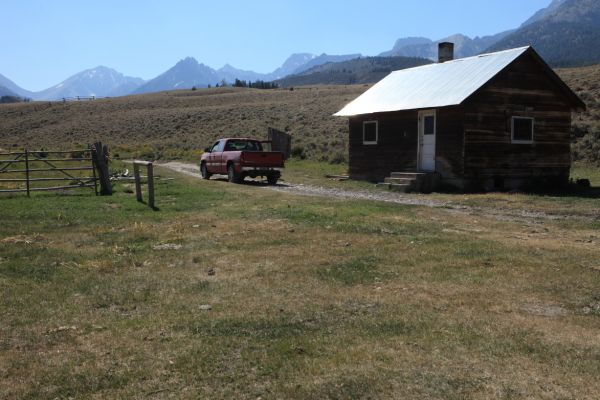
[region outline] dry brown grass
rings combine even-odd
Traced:
[[[575,159],[600,165],[600,65],[596,65],[587,67],[560,69],[556,71],[580,97],[587,104],[587,111],[574,115],[573,123],[574,131],[577,135],[572,146],[573,158]]]
[[[148,398],[473,398],[599,398],[600,288],[598,223],[553,221],[533,218],[515,221],[432,208],[290,196],[250,185],[238,185],[178,177],[176,181],[160,181],[157,187],[159,212],[150,211],[120,189],[112,199],[36,196],[27,204],[19,198],[2,200],[0,238],[34,238],[32,242],[0,242],[0,283],[4,296],[0,306],[0,398]],[[181,250],[152,250],[156,244],[182,244]],[[200,310],[202,304],[211,304],[212,310]]]
[[[162,158],[199,155],[198,151],[212,143],[215,139],[225,136],[242,136],[265,137],[267,127],[272,126],[289,132],[293,135],[295,145],[303,147],[307,155],[315,157],[343,151],[347,140],[347,119],[331,117],[334,112],[366,90],[366,86],[350,86],[298,88],[294,90],[265,90],[238,88],[220,88],[167,92],[100,100],[90,102],[58,103],[37,102],[29,104],[1,105],[0,110],[0,147],[31,147],[60,148],[77,144],[84,144],[99,139],[110,144],[115,152],[125,157],[130,153],[140,153]]]

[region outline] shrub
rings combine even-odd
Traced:
[[[301,145],[293,145],[291,151],[291,156],[294,158],[305,159],[306,157],[306,153],[304,147]]]
[[[328,162],[331,164],[343,164],[347,162],[347,156],[346,152],[341,150],[337,150],[337,151],[331,153],[329,156]]]

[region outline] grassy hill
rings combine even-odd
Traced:
[[[122,157],[177,158],[183,157],[193,159],[199,155],[201,150],[218,137],[235,135],[265,137],[268,126],[288,131],[293,135],[294,151],[303,157],[331,161],[343,161],[346,154],[348,128],[346,119],[333,117],[334,112],[366,90],[370,85],[298,87],[294,89],[265,90],[241,88],[221,88],[174,91],[84,102],[60,103],[38,102],[0,106],[0,147],[61,148],[85,144],[99,139],[111,146],[114,155]],[[590,67],[561,69],[557,71],[588,105],[588,111],[576,116],[574,123],[574,140],[573,153],[575,159],[600,163],[600,65]]]
[[[46,147],[55,148],[86,144],[99,139],[111,145],[114,153],[122,157],[135,156],[158,158],[194,157],[202,149],[221,136],[242,136],[265,137],[268,126],[291,132],[297,153],[312,158],[340,157],[345,149],[347,137],[347,119],[331,117],[333,113],[367,89],[367,85],[302,88],[291,90],[265,90],[241,88],[219,88],[166,92],[84,102],[60,103],[38,102],[27,104],[0,106],[0,147],[8,148],[28,146],[32,148]]]
[[[586,104],[588,108],[586,112],[580,113],[575,116],[573,120],[573,140],[572,151],[574,160],[589,162],[600,166],[600,64],[588,67],[559,69],[557,72],[581,98]]]

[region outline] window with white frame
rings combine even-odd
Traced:
[[[378,121],[363,121],[363,144],[370,145],[377,144],[378,140]]]
[[[526,144],[533,143],[534,127],[534,118],[526,117],[513,116],[511,120],[511,142],[519,144]]]

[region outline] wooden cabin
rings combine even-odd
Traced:
[[[349,117],[349,174],[352,179],[376,181],[400,189],[430,191],[435,182],[454,186],[463,190],[497,190],[532,187],[538,185],[562,186],[568,182],[571,162],[570,147],[571,112],[586,109],[584,104],[530,46],[453,60],[453,43],[440,43],[440,59],[438,63],[393,72],[334,115]]]

